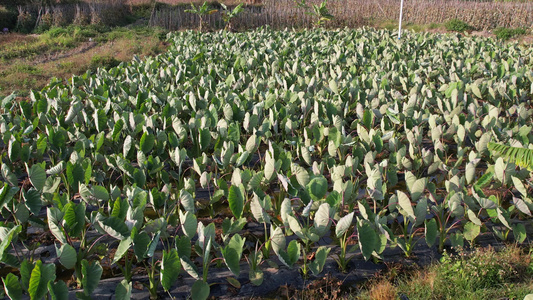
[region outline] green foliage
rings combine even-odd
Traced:
[[[297,7],[305,9],[307,14],[311,15],[316,18],[315,26],[319,27],[324,26],[325,22],[333,20],[334,16],[330,13],[327,7],[327,0],[322,1],[320,4],[312,4],[310,7],[305,0],[300,1],[294,0],[297,6]]]
[[[197,15],[199,18],[199,25],[198,30],[201,32],[205,27],[204,20],[203,18],[208,15],[218,12],[218,10],[216,9],[212,9],[206,0],[201,6],[196,6],[191,1],[191,9],[185,10],[185,12],[191,13]]]
[[[514,147],[506,145],[491,142],[488,144],[488,148],[492,153],[497,155],[501,157],[510,162],[514,163],[519,166],[526,168],[533,171],[533,150],[531,149]]]
[[[473,30],[473,29],[470,25],[463,21],[458,19],[453,19],[448,21],[444,24],[445,28],[449,31],[462,32]]]
[[[232,21],[235,17],[244,11],[243,4],[244,3],[242,3],[238,5],[232,10],[229,9],[225,4],[221,3],[221,7],[223,8],[222,17],[225,24],[226,24],[224,29],[227,30],[233,30],[233,26]]]
[[[121,62],[114,57],[107,55],[102,56],[96,55],[91,58],[90,66],[89,69],[94,72],[99,68],[109,69],[118,66]]]
[[[494,28],[493,32],[496,36],[498,38],[502,40],[508,40],[515,37],[522,35],[525,35],[527,32],[527,30],[523,28],[511,28],[499,27],[495,29]]]
[[[12,7],[0,6],[0,30],[3,30],[3,28],[9,28],[7,29],[12,30],[15,28],[17,19],[17,14],[16,10]]]

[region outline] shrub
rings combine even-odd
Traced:
[[[469,31],[473,29],[470,25],[463,21],[458,19],[452,19],[445,23],[445,28],[449,31],[453,31],[460,32]]]
[[[104,68],[109,69],[118,66],[121,62],[115,58],[108,55],[101,56],[97,55],[95,55],[91,60],[90,64],[89,69],[94,72],[98,68]]]
[[[17,19],[17,14],[15,10],[2,6],[0,6],[0,31],[4,29],[2,28],[7,28],[12,30],[15,27]]]
[[[502,40],[507,40],[517,36],[526,34],[527,33],[526,29],[522,28],[511,28],[499,27],[495,29],[493,33],[497,36],[496,37]]]

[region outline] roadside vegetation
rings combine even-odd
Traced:
[[[0,36],[0,96],[5,96],[15,91],[21,96],[27,96],[30,89],[40,89],[47,85],[52,77],[68,79],[73,75],[80,75],[89,70],[94,71],[99,67],[110,67],[115,66],[124,61],[130,61],[134,55],[141,57],[158,55],[167,49],[166,36],[167,31],[161,28],[144,26],[122,27],[111,28],[103,26],[78,26],[72,25],[64,28],[55,27],[36,35],[26,35],[15,33]]]
[[[365,284],[356,299],[364,300],[407,299],[414,300],[421,299],[522,299],[533,292],[533,269],[531,249],[510,244],[497,251],[493,247],[477,248],[471,252],[461,252],[453,255],[445,253],[440,260],[440,262],[426,268],[417,268],[401,272],[402,266],[394,265],[381,275]]]

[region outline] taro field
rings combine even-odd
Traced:
[[[0,267],[5,296],[12,298],[90,299],[104,278],[119,277],[114,293],[115,299],[129,299],[136,292],[131,279],[141,273],[151,298],[172,296],[172,291],[187,280],[187,296],[205,300],[213,290],[212,273],[223,272],[232,286],[251,285],[253,289],[265,284],[265,268],[296,269],[304,279],[320,276],[327,261],[332,261],[340,272],[357,272],[349,264],[352,259],[382,261],[385,249],[398,249],[408,258],[418,243],[437,251],[468,249],[485,233],[501,240],[528,244],[531,231],[533,148],[533,48],[479,37],[406,33],[400,41],[391,31],[370,29],[338,30],[275,31],[267,28],[243,33],[170,33],[171,50],[158,56],[133,61],[66,80],[54,80],[41,91],[33,91],[27,99],[10,95],[1,101],[1,187]]]

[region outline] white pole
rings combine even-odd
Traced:
[[[402,38],[401,37],[402,22],[403,8],[404,0],[401,0],[400,14],[399,19],[399,26],[398,39]]]

